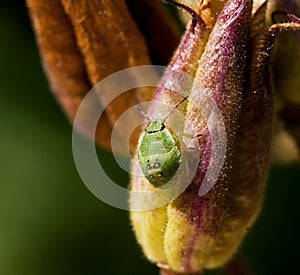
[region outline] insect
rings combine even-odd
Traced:
[[[166,126],[165,122],[171,113],[189,97],[185,97],[163,118],[150,120],[145,113],[138,109],[144,116],[149,121],[147,126],[139,138],[138,143],[138,159],[142,170],[147,180],[155,187],[159,187],[165,185],[175,174],[181,162],[181,154],[179,138],[172,129]]]
[[[148,120],[148,124],[144,131],[139,138],[138,143],[138,158],[142,171],[149,182],[151,184],[155,187],[161,187],[170,181],[177,171],[183,158],[181,150],[179,138],[172,129],[168,128],[165,123],[170,114],[189,97],[185,96],[164,118],[150,120],[146,114],[139,110],[144,116]],[[192,23],[190,27],[191,33],[188,34],[178,49],[178,54],[173,57],[170,73],[166,73],[163,77],[161,83],[168,82],[178,83],[177,75],[173,73],[180,70],[185,71],[188,69],[184,66],[193,62],[193,54],[196,47],[195,43],[200,41],[195,40],[195,36],[202,37],[203,30],[206,29],[205,23],[197,12],[187,6],[172,0],[166,0],[166,1],[186,10],[192,15]],[[183,55],[187,60],[182,60]],[[187,50],[187,45],[191,48]],[[189,54],[182,54],[182,52],[187,53]]]

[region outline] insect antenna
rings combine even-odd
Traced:
[[[164,123],[167,119],[177,107],[183,103],[188,97],[189,96],[185,96],[180,102],[176,104],[174,108],[172,108],[172,110],[167,113],[168,114],[164,117],[163,121]]]
[[[141,110],[139,106],[136,106],[137,111],[140,112],[147,121],[150,122],[151,120],[143,110]]]

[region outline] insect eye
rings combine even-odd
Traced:
[[[149,164],[147,164],[147,169],[150,169],[151,167],[151,165]]]
[[[154,179],[154,175],[150,175],[151,179]]]
[[[159,162],[155,162],[153,166],[155,168],[159,168],[161,166]]]
[[[163,173],[159,173],[158,176],[160,179],[163,175]]]

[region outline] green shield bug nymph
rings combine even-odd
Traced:
[[[162,118],[151,120],[139,109],[139,110],[147,119],[149,121],[147,126],[139,138],[138,143],[138,158],[142,171],[149,182],[151,184],[155,187],[159,187],[165,185],[175,174],[180,164],[181,160],[180,142],[177,136],[172,129],[168,128],[165,124],[166,120],[171,113],[176,108],[188,98],[184,97],[162,120]]]

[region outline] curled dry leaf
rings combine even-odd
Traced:
[[[116,1],[104,0],[95,1],[75,0],[26,0],[36,35],[42,60],[51,88],[68,117],[72,122],[82,100],[91,88],[108,75],[129,67],[151,63],[147,46],[145,40],[128,9],[125,1],[121,0]],[[140,101],[151,100],[152,90],[144,88],[137,91],[123,94],[110,103],[105,113],[100,119],[96,134],[96,142],[104,148],[110,148],[110,137],[112,126],[119,116],[129,107]],[[160,16],[156,20],[155,26],[164,26],[165,35],[161,39],[163,47],[163,51],[158,51],[158,44],[156,43],[156,50],[149,51],[157,62],[166,62],[176,45],[179,35],[175,23],[167,17],[160,1],[145,1],[144,9],[148,7],[151,12]],[[87,135],[93,137],[94,133],[89,133],[89,117],[93,112],[102,103],[100,98],[99,103],[95,102],[86,111],[86,116],[81,123],[81,130]],[[139,14],[139,2],[127,0],[134,15]],[[150,14],[144,17],[136,19],[149,26]],[[149,38],[154,37],[152,28],[142,29]]]

